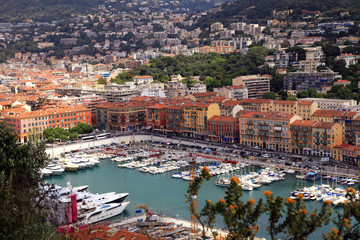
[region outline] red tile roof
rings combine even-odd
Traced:
[[[211,122],[215,121],[220,122],[230,122],[234,123],[240,121],[236,118],[231,116],[219,116],[217,115],[212,117],[207,121]]]
[[[291,125],[297,126],[301,126],[310,127],[314,125],[317,121],[309,120],[295,120]]]
[[[259,119],[276,120],[281,120],[288,121],[296,115],[294,114],[289,114],[281,112],[250,112],[239,117],[242,118],[254,118]]]
[[[329,129],[335,125],[335,123],[323,122],[318,122],[314,124],[313,127],[314,128],[324,128]]]
[[[96,239],[111,240],[117,240],[121,239],[126,240],[146,240],[149,238],[145,235],[144,235],[127,231],[123,230],[118,231],[107,226],[102,225],[98,225],[96,226],[92,226],[83,230],[78,231],[72,234],[71,238],[75,239],[84,240]]]

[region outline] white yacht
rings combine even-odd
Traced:
[[[122,203],[113,203],[100,206],[96,207],[94,211],[88,212],[83,215],[78,216],[79,220],[84,224],[89,224],[94,223],[108,219],[116,216],[121,214],[130,203],[131,202],[124,202]]]
[[[51,166],[52,167],[47,167],[48,170],[51,170],[53,175],[62,175],[64,173],[65,169],[60,163],[59,165]]]
[[[40,173],[45,177],[50,176],[52,174],[52,170],[45,168],[44,168],[40,170]]]
[[[120,203],[124,201],[125,199],[129,194],[130,193],[125,193],[115,194],[115,192],[109,192],[111,193],[99,194],[94,194],[90,197],[86,199],[85,199],[83,203],[88,204],[94,204],[98,205],[101,204]]]

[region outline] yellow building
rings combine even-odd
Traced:
[[[294,114],[290,114],[279,112],[249,112],[240,116],[239,119],[240,142],[242,145],[254,147],[257,146],[263,148],[279,151],[291,152],[291,133],[290,126],[293,122],[297,120],[301,120],[300,116]]]
[[[216,103],[201,103],[185,103],[183,110],[184,123],[183,132],[184,134],[193,137],[199,137],[199,138],[207,136],[207,131],[208,119],[216,115],[220,115],[220,106]]]
[[[281,112],[289,114],[295,114],[301,116],[305,120],[310,120],[312,115],[318,110],[318,104],[314,101],[296,101],[280,100],[258,99],[244,99],[241,103],[245,110],[251,111],[270,112]]]
[[[312,155],[316,156],[325,157],[331,157],[333,150],[334,147],[342,144],[343,136],[343,130],[342,125],[336,123],[320,122],[316,122],[312,127]]]

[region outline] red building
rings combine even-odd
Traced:
[[[153,130],[164,131],[166,127],[166,109],[167,105],[165,104],[157,104],[147,107],[146,112],[146,123],[147,127],[150,127],[151,126]]]
[[[218,141],[231,143],[238,142],[239,140],[239,120],[236,118],[229,116],[212,116],[208,121],[208,127],[209,139],[214,141]]]

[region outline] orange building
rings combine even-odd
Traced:
[[[343,129],[341,125],[337,123],[316,122],[313,126],[312,131],[313,138],[313,142],[312,146],[313,150],[312,155],[316,156],[325,157],[331,157],[332,151],[333,148],[337,145],[341,145],[343,142]]]
[[[18,141],[22,143],[26,142],[30,137],[41,136],[43,131],[47,128],[63,128],[68,129],[75,126],[81,122],[86,123],[91,125],[91,110],[86,108],[82,106],[70,106],[66,107],[55,107],[50,109],[40,110],[28,112],[5,112],[3,119],[6,125],[14,129],[18,135]]]

